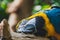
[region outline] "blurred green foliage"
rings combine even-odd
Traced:
[[[4,18],[7,19],[8,19],[8,14],[5,12],[7,7],[7,4],[13,0],[0,0],[0,23]]]
[[[53,3],[58,6],[60,6],[60,0],[53,0]]]
[[[54,6],[55,5],[60,6],[60,0],[51,0],[47,0],[48,3],[46,3],[46,0],[35,0],[34,3],[33,9],[32,12],[33,14],[41,10],[45,10],[51,6],[53,5]],[[7,7],[7,5],[8,3],[14,1],[12,0],[0,0],[0,22],[3,18],[7,18],[8,16],[5,11]],[[48,2],[50,1],[50,3]]]
[[[47,0],[48,3],[46,3],[46,0],[35,0],[34,3],[32,14],[33,12],[33,14],[39,11],[42,10],[45,10],[52,6],[60,6],[60,0]],[[40,8],[36,8],[39,6],[40,6]],[[49,2],[50,2],[50,3],[49,4]],[[37,10],[36,11],[36,9],[37,9]],[[40,10],[39,10],[39,9],[40,9]]]

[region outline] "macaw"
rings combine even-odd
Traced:
[[[20,32],[26,33],[33,34],[46,37],[51,37],[49,36],[54,37],[58,40],[60,40],[60,7],[56,6],[55,6],[50,9],[48,10],[43,11],[45,12],[38,12],[35,14],[29,17],[24,19],[18,23],[16,27],[18,29],[15,31]]]

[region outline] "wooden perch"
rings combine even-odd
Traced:
[[[8,30],[10,29],[9,26],[8,22],[4,19],[3,21],[4,25],[3,34],[3,40],[6,40],[4,39],[9,40],[13,40],[11,39],[16,40],[41,40],[39,39],[44,40],[48,40],[50,39],[39,37],[38,37],[32,34],[28,34],[18,33]]]
[[[12,40],[11,37],[9,30],[8,26],[9,28],[9,25],[6,19],[2,19],[4,20],[2,21],[4,25],[3,26],[3,36],[2,40]]]

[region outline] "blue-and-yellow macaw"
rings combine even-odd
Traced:
[[[54,6],[54,7],[52,7],[51,9],[48,10],[46,10],[44,12],[38,12],[35,14],[27,18],[25,20],[24,19],[21,21],[17,25],[18,28],[17,28],[17,32],[23,32],[23,33],[33,33],[33,34],[36,34],[41,36],[49,37],[49,36],[55,37],[57,40],[60,40],[60,7]],[[23,21],[24,20],[24,21]]]

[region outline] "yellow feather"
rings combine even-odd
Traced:
[[[45,13],[41,12],[37,12],[37,13],[27,18],[25,18],[29,20],[36,17],[37,16],[43,17],[43,18],[45,21],[45,26],[49,36],[53,36],[55,32],[55,30],[53,26]],[[19,25],[21,21],[17,24],[16,28],[18,28],[18,24]]]
[[[55,32],[54,26],[52,24],[45,13],[41,12],[36,13],[35,15],[33,15],[27,19],[31,19],[37,16],[43,17],[43,18],[45,21],[46,30],[48,31],[48,35],[51,36],[53,36]]]

